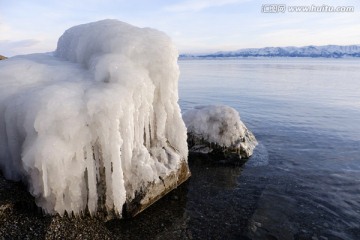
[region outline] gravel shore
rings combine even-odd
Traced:
[[[238,183],[242,170],[242,166],[229,166],[221,164],[216,164],[198,159],[190,158],[189,163],[192,175],[189,180],[132,219],[112,220],[106,222],[95,217],[87,216],[78,217],[68,216],[45,216],[35,204],[34,199],[23,184],[9,181],[0,176],[0,239],[142,239],[247,239],[248,232],[251,227],[251,217],[256,207],[258,198],[261,194],[263,186],[259,184],[258,179],[246,178],[247,184],[240,188]]]
[[[166,196],[141,214],[132,219],[120,220],[113,220],[106,222],[90,216],[75,217],[71,216],[45,216],[39,208],[35,204],[34,199],[27,191],[23,184],[9,181],[0,176],[0,239],[131,239],[153,239],[162,238],[168,236],[174,239],[187,239],[186,226],[182,229],[178,219],[182,219],[184,212],[184,202],[181,196],[187,196],[183,192],[186,187],[180,187]],[[161,202],[166,202],[166,210]]]

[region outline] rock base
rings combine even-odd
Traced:
[[[131,200],[126,202],[123,208],[123,212],[122,214],[124,218],[128,218],[133,217],[140,213],[147,208],[184,182],[188,179],[191,175],[187,162],[183,161],[180,168],[176,171],[173,172],[163,179],[161,179],[161,183],[150,183],[146,188],[136,192],[135,198]]]

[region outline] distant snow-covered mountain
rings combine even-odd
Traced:
[[[193,55],[191,54],[184,54],[180,55],[180,58],[208,58],[247,57],[310,57],[314,58],[318,57],[331,58],[354,57],[360,57],[360,45],[350,45],[346,46],[330,45],[324,46],[315,46],[293,47],[276,47],[254,48],[243,49],[235,51],[222,51],[214,53]]]

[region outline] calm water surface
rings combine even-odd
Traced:
[[[193,175],[187,187],[187,198],[184,204],[188,231],[194,238],[238,239],[360,239],[360,61],[352,59],[273,59],[208,60],[179,60],[181,73],[179,85],[181,109],[184,111],[197,105],[216,104],[227,104],[238,110],[243,121],[255,135],[260,143],[253,157],[243,167],[208,164],[203,160],[192,157],[190,163]]]
[[[360,60],[348,59],[339,60],[329,59],[272,59],[206,60],[179,60],[181,75],[179,85],[181,106],[184,111],[196,105],[213,104],[227,104],[237,109],[246,125],[253,131],[259,142],[252,158],[243,166],[227,165],[213,162],[208,159],[190,156],[188,160],[193,177],[133,219],[112,220],[107,222],[88,216],[81,218],[45,216],[31,209],[36,209],[33,199],[23,185],[7,181],[0,176],[0,239],[140,239],[170,239],[285,239],[309,239],[313,240],[360,239]]]

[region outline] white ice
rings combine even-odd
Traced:
[[[159,178],[180,167],[180,159],[187,160],[186,130],[178,104],[178,81],[179,71],[177,63],[178,53],[171,41],[164,33],[148,28],[140,28],[115,20],[105,20],[69,28],[59,39],[56,51],[52,53],[17,56],[0,62],[0,166],[5,178],[25,181],[38,204],[48,213],[81,212],[88,206],[92,214],[98,210],[98,197],[106,198],[105,207],[120,214],[126,198],[131,199],[136,191],[153,181],[158,182]],[[106,184],[106,190],[98,188],[101,180]]]
[[[194,108],[187,111],[183,114],[183,118],[187,128],[188,132],[193,134],[199,138],[203,139],[208,142],[217,144],[224,147],[231,147],[235,146],[239,144],[248,144],[248,142],[243,140],[246,136],[248,131],[245,125],[240,119],[240,115],[235,109],[225,105],[210,105],[208,106],[199,106]],[[253,143],[249,142],[249,144],[257,144],[256,140],[254,139]],[[253,148],[256,146],[250,146]]]

